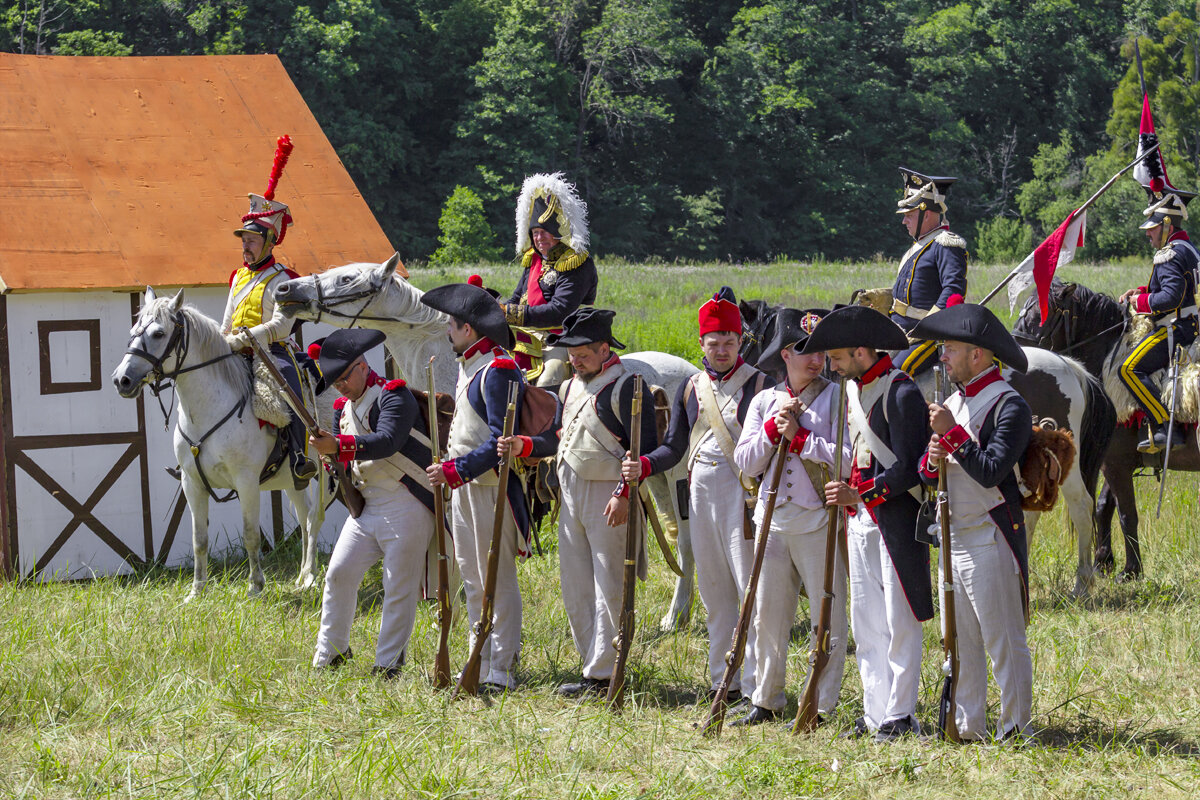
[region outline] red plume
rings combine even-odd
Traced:
[[[267,188],[263,196],[268,200],[272,200],[275,195],[275,190],[278,182],[293,150],[294,146],[289,136],[285,134],[279,137],[270,175],[268,181]]]
[[[308,345],[307,352],[309,358],[314,361],[319,359],[324,339]]]
[[[963,295],[957,293],[953,293],[947,298],[946,309],[964,303],[965,299]]]
[[[482,288],[483,286],[483,280],[481,276],[477,274],[472,274],[468,279],[467,283],[470,285]]]

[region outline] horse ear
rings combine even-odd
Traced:
[[[157,295],[151,286],[147,285],[145,290],[144,301],[144,305],[148,305],[157,299]]]
[[[177,311],[182,307],[184,296],[184,290],[181,288],[174,297],[173,296],[170,302],[171,311]]]
[[[388,277],[397,272],[402,278],[409,278],[409,273],[402,263],[398,252],[396,252],[382,265],[384,277]]]
[[[748,325],[757,321],[758,311],[756,307],[744,300],[738,300],[739,310],[744,321],[744,324]]]

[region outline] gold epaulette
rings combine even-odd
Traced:
[[[552,266],[555,271],[561,273],[570,271],[582,265],[589,257],[588,252],[576,252],[568,248],[562,257],[555,261]]]
[[[531,247],[524,252],[521,262],[522,269],[528,269],[531,265],[534,252],[535,254],[535,249]]]
[[[953,247],[966,249],[967,244],[964,238],[950,231],[944,231],[937,236],[935,240],[938,244],[947,247]]]
[[[1153,263],[1157,265],[1170,261],[1175,253],[1173,246],[1169,244],[1156,252],[1153,258]]]

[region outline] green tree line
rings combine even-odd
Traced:
[[[588,200],[596,252],[633,259],[869,258],[903,249],[905,237],[894,213],[899,166],[961,177],[951,194],[951,224],[969,237],[978,258],[1017,259],[1134,153],[1141,99],[1131,46],[1137,36],[1172,181],[1195,189],[1200,161],[1200,17],[1197,4],[1158,0],[848,0],[176,0],[0,0],[0,50],[70,56],[277,53],[386,231],[407,260],[511,255],[513,204],[525,174],[564,170]],[[1114,258],[1145,250],[1135,224],[1144,200],[1140,189],[1127,178],[1091,213],[1086,258]]]

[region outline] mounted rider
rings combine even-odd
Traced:
[[[899,167],[904,183],[904,195],[897,203],[897,213],[903,215],[903,224],[914,242],[904,255],[892,291],[891,319],[907,333],[924,317],[946,307],[951,294],[966,295],[968,256],[965,239],[950,231],[945,217],[947,210],[946,198],[950,188],[957,178],[925,175],[904,167]],[[928,369],[936,362],[936,346],[929,342],[910,341],[910,347],[894,355],[893,360],[898,368],[912,377]]]
[[[297,396],[301,396],[298,366],[294,350],[288,343],[293,321],[281,312],[274,299],[274,287],[299,276],[276,261],[272,249],[282,243],[293,220],[287,205],[275,200],[275,188],[293,148],[290,138],[286,135],[279,138],[267,188],[263,195],[249,194],[250,211],[241,218],[242,226],[233,232],[242,242],[243,265],[230,275],[230,289],[221,329],[232,350],[248,355],[252,352],[246,336],[251,334],[267,347],[281,373]],[[317,467],[306,455],[307,435],[303,424],[293,413],[290,424],[280,431],[289,450],[292,473],[298,489],[317,474]],[[241,330],[243,326],[249,328],[249,334]]]
[[[577,195],[574,185],[566,183],[560,173],[531,175],[524,180],[516,210],[516,252],[521,259],[523,272],[512,295],[500,305],[516,337],[514,356],[531,380],[542,386],[557,386],[569,376],[565,347],[547,347],[547,335],[561,333],[565,318],[583,305],[595,303],[598,283],[597,269],[588,251],[589,239],[586,204]]]
[[[1200,255],[1181,225],[1187,218],[1187,204],[1196,194],[1159,182],[1146,187],[1149,203],[1143,214],[1148,219],[1140,226],[1156,249],[1148,285],[1125,291],[1119,298],[1121,302],[1128,302],[1132,312],[1149,315],[1154,324],[1154,331],[1139,342],[1121,365],[1118,375],[1150,420],[1148,436],[1138,444],[1138,451],[1149,453],[1158,452],[1167,446],[1167,424],[1170,414],[1151,376],[1172,363],[1174,346],[1189,347],[1197,337],[1198,322],[1196,301],[1197,271]],[[1184,445],[1183,431],[1176,426],[1171,433],[1171,450]]]

